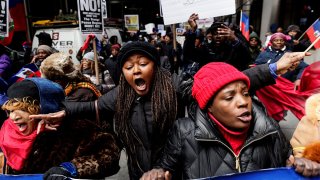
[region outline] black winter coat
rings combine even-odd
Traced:
[[[242,42],[239,37],[237,42],[230,42],[228,41],[223,43],[219,46],[215,46],[213,42],[200,47],[202,49],[198,49],[194,47],[194,43],[196,38],[196,33],[191,33],[186,35],[186,40],[184,44],[184,53],[183,57],[187,59],[191,59],[199,63],[201,67],[211,62],[225,62],[232,65],[241,71],[248,69],[250,62],[252,62],[250,52],[245,42]],[[194,58],[192,54],[199,54],[199,58]]]
[[[152,141],[155,138],[160,138],[154,136],[150,138],[154,131],[152,125],[153,120],[151,108],[151,102],[150,98],[146,98],[137,98],[131,112],[130,120],[136,133],[143,142],[144,147],[141,146],[140,148],[136,150],[138,157],[140,168],[135,165],[128,162],[129,173],[131,179],[138,179],[146,172],[158,165],[157,159],[160,159],[161,153],[165,143]],[[100,119],[107,119],[111,121],[114,114],[116,100],[118,93],[118,86],[99,98],[96,107],[95,102],[69,102],[65,103],[67,116],[70,118],[87,117],[93,117],[97,114],[99,114]],[[267,63],[244,71],[244,73],[250,77],[251,89],[256,89],[263,86],[272,84],[275,82],[271,75]],[[183,98],[186,103],[190,103],[192,101],[191,94],[192,80],[180,79],[176,76],[172,76],[173,82],[177,87],[183,81],[183,86],[177,90],[178,98]],[[177,108],[182,108],[184,111],[184,106],[181,106]],[[141,167],[143,172],[139,171]],[[163,137],[164,141],[167,137]],[[98,112],[95,110],[98,109]]]
[[[289,143],[281,131],[278,124],[274,121],[266,116],[264,111],[257,104],[253,103],[253,119],[247,139],[238,156],[234,154],[231,147],[223,137],[214,123],[208,116],[207,113],[197,108],[196,119],[185,118],[177,120],[174,125],[169,134],[168,142],[165,147],[163,156],[161,160],[161,167],[169,171],[174,175],[174,179],[189,179],[200,178],[224,175],[230,173],[245,172],[257,170],[265,168],[271,168],[285,166],[286,160],[291,152]]]

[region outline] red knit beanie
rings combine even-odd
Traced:
[[[250,81],[248,77],[244,74],[231,65],[221,62],[213,62],[205,65],[195,74],[194,79],[192,90],[192,95],[198,103],[200,108],[202,109],[206,108],[207,104],[212,97],[222,88],[232,82],[239,80],[243,80],[247,85],[249,89],[250,85]]]

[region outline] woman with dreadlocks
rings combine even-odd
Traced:
[[[33,115],[29,118],[44,119],[48,126],[53,127],[59,123],[65,117],[72,118],[78,117],[95,116],[112,121],[113,114],[115,131],[126,150],[128,157],[128,164],[130,179],[139,179],[144,173],[159,165],[158,160],[161,155],[164,145],[166,141],[168,132],[172,125],[178,113],[177,96],[173,82],[170,75],[167,71],[160,68],[158,53],[155,47],[145,42],[133,42],[124,46],[120,51],[118,57],[118,62],[122,72],[118,86],[102,96],[95,102],[71,102],[65,103],[65,110],[53,114]],[[252,84],[255,88],[274,83],[269,65],[259,65],[251,70],[247,70],[246,75],[255,80]],[[301,58],[295,58],[291,59],[286,55],[282,60],[277,62],[274,69],[277,73],[287,69]],[[188,88],[184,88],[182,92],[188,95]],[[183,85],[188,84],[189,81]]]
[[[122,70],[122,73],[118,87],[115,88],[101,97],[95,102],[74,103],[66,103],[66,114],[68,117],[75,116],[82,117],[87,116],[91,117],[99,114],[100,119],[108,119],[111,121],[114,114],[114,120],[115,130],[126,151],[128,158],[128,162],[129,174],[131,179],[139,179],[143,173],[153,168],[159,158],[166,139],[167,134],[177,115],[177,102],[176,93],[169,72],[161,68],[157,50],[149,44],[144,42],[131,42],[121,49],[118,59],[118,62]]]

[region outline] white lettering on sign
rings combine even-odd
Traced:
[[[100,12],[101,10],[100,6],[102,5],[100,5],[101,1],[99,0],[80,0],[80,7],[81,11],[89,11],[98,12],[96,11]]]
[[[53,46],[56,46],[54,47],[59,46],[72,46],[73,45],[73,41],[53,41]]]

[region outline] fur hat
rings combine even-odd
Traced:
[[[118,60],[120,67],[121,68],[127,60],[129,56],[130,56],[135,53],[140,53],[147,56],[151,60],[155,62],[155,64],[159,65],[160,63],[160,58],[156,48],[147,42],[146,42],[137,41],[126,44],[124,47],[123,46],[119,52],[118,56]]]
[[[82,57],[88,60],[94,61],[94,52],[89,52],[87,53]]]
[[[192,95],[198,103],[201,109],[205,109],[209,100],[213,98],[214,95],[222,88],[230,83],[239,80],[243,80],[247,85],[249,89],[250,85],[250,81],[248,77],[244,74],[231,65],[226,63],[220,62],[213,62],[205,65],[196,73],[194,77],[194,81],[192,89]]]
[[[309,149],[310,148],[312,149],[313,145],[310,144],[317,142],[320,142],[320,132],[318,127],[319,125],[320,111],[319,113],[320,105],[320,94],[314,94],[307,99],[305,105],[305,110],[306,114],[299,122],[296,128],[290,141],[291,144],[293,148],[293,153],[295,157],[300,157],[304,155],[304,152],[306,148],[310,145]],[[312,150],[309,150],[311,151],[306,152],[307,156],[312,156]]]
[[[67,54],[61,53],[54,53],[47,57],[42,63],[40,67],[41,76],[48,79],[53,81],[60,80],[67,80],[76,79],[82,75],[79,69],[76,68],[73,63],[71,59]]]

